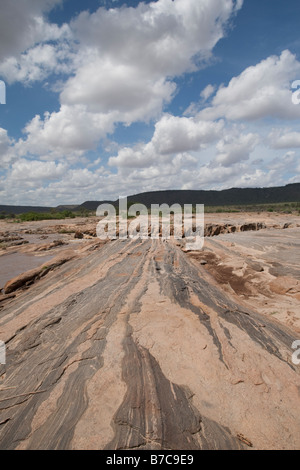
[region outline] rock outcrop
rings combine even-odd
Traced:
[[[10,294],[18,289],[26,287],[32,284],[37,280],[42,278],[49,272],[60,266],[70,260],[74,257],[74,252],[67,252],[56,257],[52,260],[38,267],[21,274],[10,280],[5,284],[4,289],[4,294]]]
[[[216,236],[222,234],[239,232],[252,231],[256,231],[266,229],[266,224],[259,222],[253,222],[247,223],[241,225],[223,224],[206,224],[204,230],[204,236],[209,237]]]
[[[7,349],[7,364],[0,367],[0,449],[163,449],[168,450],[231,449],[297,449],[300,445],[299,400],[300,376],[299,369],[291,360],[291,345],[296,338],[294,330],[248,306],[237,294],[226,293],[209,272],[210,261],[204,266],[171,241],[151,240],[115,241],[104,244],[87,244],[85,251],[71,259],[66,256],[7,283],[6,292],[16,292],[16,297],[5,304],[0,317],[0,337]],[[15,290],[33,281],[29,289]],[[222,249],[215,244],[217,253]]]

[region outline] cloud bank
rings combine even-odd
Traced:
[[[58,26],[47,21],[47,12],[59,7],[63,0],[23,0],[3,0],[4,15],[0,17],[0,75],[9,83],[20,83],[27,86],[48,80],[55,86],[55,80],[59,80],[59,110],[34,116],[23,128],[24,136],[16,141],[10,137],[8,131],[0,128],[0,159],[3,170],[0,174],[1,199],[10,203],[22,201],[48,204],[80,202],[87,199],[102,199],[149,190],[174,188],[181,189],[220,188],[235,186],[254,186],[280,184],[287,178],[292,181],[299,172],[296,153],[290,161],[288,175],[276,164],[272,151],[281,152],[284,161],[288,150],[300,148],[300,138],[294,124],[300,116],[300,107],[293,104],[291,98],[291,81],[300,76],[300,63],[290,51],[284,50],[280,55],[267,57],[221,86],[210,84],[199,90],[199,103],[191,103],[187,111],[175,116],[167,110],[179,90],[178,79],[210,65],[215,45],[227,34],[229,26],[243,5],[242,0],[160,0],[146,4],[141,2],[136,7],[100,8],[94,13],[83,11],[69,23]],[[153,136],[147,141],[140,141],[126,146],[113,141],[117,126],[131,126],[137,123],[145,123],[153,127]],[[94,163],[88,159],[110,138],[115,149],[103,160],[100,154]],[[274,122],[270,129],[269,119],[280,119],[280,128]]]

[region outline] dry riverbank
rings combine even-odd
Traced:
[[[292,363],[292,343],[300,337],[299,217],[286,214],[208,214],[206,225],[236,226],[235,232],[206,237],[203,251],[186,253],[183,240],[110,241],[105,244],[94,237],[95,219],[17,224],[1,223],[2,238],[20,238],[29,242],[19,245],[1,243],[0,264],[8,262],[9,255],[30,255],[36,258],[46,254],[52,257],[31,269],[31,275],[20,273],[6,284],[9,294],[2,294],[0,301],[0,339],[6,343],[8,362],[0,367],[0,449],[297,449],[300,445],[299,393],[300,387],[300,367]],[[239,227],[254,223],[266,225],[259,230],[241,231]],[[16,286],[18,277],[26,281]]]

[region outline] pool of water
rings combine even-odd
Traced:
[[[7,281],[22,273],[39,266],[46,262],[51,260],[54,256],[53,254],[49,255],[37,256],[32,254],[18,253],[10,253],[0,256],[0,290],[2,290],[5,285]]]

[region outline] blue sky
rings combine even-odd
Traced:
[[[0,27],[0,79],[6,83],[6,105],[0,105],[0,203],[43,205],[74,204],[89,200],[111,199],[144,191],[167,189],[223,189],[233,187],[277,186],[300,181],[300,106],[292,103],[292,83],[300,78],[300,41],[299,32],[300,2],[295,0],[159,0],[152,2],[109,0],[3,0],[1,4]]]

